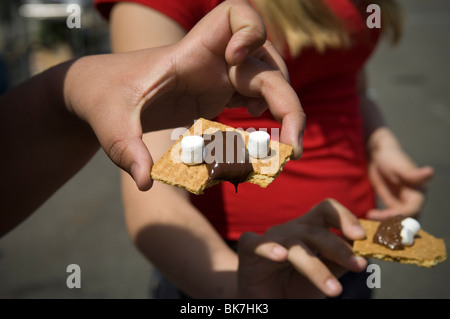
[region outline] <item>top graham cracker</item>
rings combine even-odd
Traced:
[[[193,126],[182,135],[176,142],[154,165],[151,172],[152,179],[171,185],[183,188],[195,194],[203,194],[204,189],[219,183],[221,181],[215,181],[207,182],[209,176],[205,163],[198,165],[194,165],[190,166],[183,163],[180,156],[181,150],[181,139],[185,136],[194,135],[211,134],[217,131],[234,131],[240,133],[247,147],[249,133],[220,123],[201,118],[194,122]],[[245,181],[255,184],[265,188],[275,179],[282,170],[283,166],[289,161],[293,151],[292,146],[281,143],[271,140],[269,145],[271,150],[271,156],[264,159],[257,159],[250,157],[250,161],[253,167],[253,172],[248,175]]]
[[[377,230],[380,222],[368,220],[359,220],[366,233],[366,238],[363,240],[356,240],[353,244],[353,250],[355,254],[365,257],[397,262],[408,264],[413,264],[424,267],[432,267],[445,260],[447,256],[446,253],[446,247],[443,239],[437,238],[423,230],[420,230],[414,239],[414,244],[411,246],[407,246],[401,250],[392,250],[382,245],[373,242],[373,237]]]

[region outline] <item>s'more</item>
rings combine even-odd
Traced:
[[[443,239],[437,238],[420,228],[420,224],[415,220],[411,218],[405,218],[401,216],[396,216],[383,222],[368,220],[359,220],[366,233],[366,238],[362,240],[357,240],[353,242],[353,252],[357,255],[365,257],[420,266],[429,268],[435,266],[439,263],[445,261],[447,257],[445,244]]]
[[[293,154],[292,146],[270,139],[270,135],[263,131],[256,131],[250,132],[238,129],[213,121],[200,118],[194,123],[154,165],[151,172],[151,179],[185,189],[194,194],[203,194],[205,189],[224,181],[228,181],[234,184],[237,192],[237,184],[245,182],[252,183],[264,188],[274,181]]]

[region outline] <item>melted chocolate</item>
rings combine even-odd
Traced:
[[[402,227],[401,223],[404,217],[400,215],[394,217],[381,222],[373,238],[373,242],[387,247],[393,250],[399,250],[404,249],[404,245],[400,242],[402,241],[401,234]]]
[[[245,146],[245,143],[242,137],[238,132],[230,131],[223,132],[221,131],[216,131],[215,133],[203,135],[207,156],[205,160],[209,176],[207,182],[216,181],[228,181],[235,185],[236,193],[238,184],[244,182],[248,175],[253,171],[253,167],[250,161],[248,151]]]

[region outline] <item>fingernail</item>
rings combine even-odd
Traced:
[[[336,293],[340,291],[341,287],[340,283],[334,278],[331,278],[327,280],[325,284],[326,284],[328,290],[332,293]]]
[[[352,234],[357,238],[361,238],[361,239],[366,237],[366,234],[364,228],[361,228],[363,227],[359,225],[356,225],[352,226]]]
[[[283,248],[279,246],[275,246],[272,248],[272,252],[273,256],[277,258],[277,259],[286,257],[285,256],[286,250]]]
[[[365,268],[367,264],[367,262],[365,258],[360,256],[352,255],[351,259],[353,264],[357,265],[359,269],[360,268]]]
[[[234,57],[234,65],[238,65],[238,64],[242,63],[247,56],[249,52],[247,48],[241,48],[235,53],[233,59]]]

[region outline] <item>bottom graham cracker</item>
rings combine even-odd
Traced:
[[[363,240],[357,240],[353,242],[353,252],[357,255],[365,257],[407,264],[412,264],[424,267],[432,267],[445,260],[447,256],[446,251],[446,247],[443,239],[437,238],[421,229],[415,237],[413,246],[408,246],[401,250],[392,250],[384,246],[372,242],[373,237],[380,223],[381,222],[368,220],[359,220],[366,233],[366,238]]]

